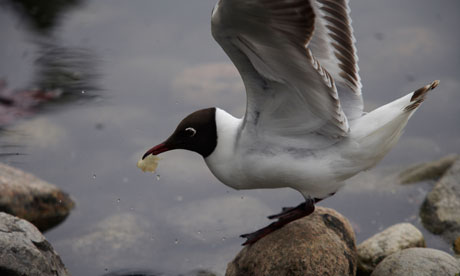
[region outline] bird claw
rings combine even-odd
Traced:
[[[301,204],[296,207],[290,208],[283,208],[281,213],[273,215],[268,217],[270,219],[278,219],[277,221],[273,222],[267,226],[258,230],[254,232],[241,235],[240,237],[248,239],[241,245],[252,245],[260,239],[273,232],[281,228],[285,225],[293,221],[303,217],[311,214],[314,210],[314,202],[312,199]]]
[[[271,219],[276,219],[281,217],[285,215],[291,211],[291,210],[295,208],[296,207],[283,207],[281,212],[280,213],[268,216],[267,218],[273,220]]]
[[[248,233],[240,235],[241,238],[246,238],[247,240],[242,244],[243,246],[247,245],[251,245],[253,244],[263,237],[277,229],[271,229],[272,224],[271,224],[268,226],[251,233]]]

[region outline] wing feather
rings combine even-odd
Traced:
[[[344,112],[349,120],[362,116],[363,104],[361,92],[361,81],[359,75],[358,58],[356,53],[355,40],[351,23],[350,12],[348,0],[315,0],[313,6],[316,14],[315,27],[315,32],[308,46],[312,51],[313,54],[319,61],[331,74],[336,83],[337,88]]]
[[[328,137],[334,139],[346,136],[348,132],[348,121],[343,109],[341,92],[336,85],[336,79],[339,79],[340,88],[345,85],[350,91],[345,92],[360,97],[360,85],[357,73],[356,58],[351,27],[348,26],[348,6],[342,7],[344,0],[334,4],[327,0],[318,0],[319,4],[308,0],[220,0],[217,4],[212,17],[212,34],[233,62],[241,74],[247,93],[247,108],[245,116],[245,129],[257,132],[264,132],[271,135],[299,138],[314,136]],[[320,50],[321,46],[326,46],[325,50]]]

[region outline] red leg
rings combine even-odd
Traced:
[[[266,218],[270,219],[275,219],[279,218],[288,213],[294,209],[300,207],[298,206],[296,207],[283,207],[281,212],[277,214],[271,215]]]
[[[278,214],[267,217],[273,219],[278,219],[278,220],[261,229],[251,233],[241,235],[242,238],[247,238],[246,242],[243,243],[243,245],[253,244],[254,243],[263,237],[271,233],[272,232],[281,228],[288,223],[309,215],[314,212],[315,206],[314,208],[315,199],[307,199],[305,202],[293,208],[283,208],[282,212]]]
[[[275,219],[279,218],[288,213],[292,210],[296,208],[298,208],[303,204],[305,204],[306,203],[302,203],[302,204],[298,206],[296,207],[283,207],[281,212],[277,214],[271,215],[266,218],[270,219]],[[323,200],[325,198],[313,198],[314,204],[315,204]],[[332,193],[331,195],[333,195]]]

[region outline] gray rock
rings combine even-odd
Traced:
[[[424,163],[418,164],[407,169],[403,171],[399,174],[400,183],[404,184],[408,184],[428,180],[436,180],[443,176],[445,172],[449,169],[456,160],[459,159],[459,156],[454,154],[455,155],[449,155],[438,160],[431,162]]]
[[[60,258],[49,243],[36,227],[24,220],[2,212],[0,212],[0,274],[5,275],[52,276],[69,275]]]
[[[0,199],[0,212],[5,212],[27,220],[31,222],[42,231],[46,230],[56,225],[64,220],[68,215],[70,211],[74,206],[73,200],[64,192],[55,186],[40,179],[30,174],[4,164],[0,163]]]
[[[460,160],[457,160],[438,182],[428,194],[422,205],[420,212],[420,216],[425,227],[425,228],[435,234],[442,234],[451,244],[460,234]]]
[[[226,276],[243,275],[356,275],[357,258],[354,233],[349,222],[341,215],[332,209],[317,207],[316,211],[310,216],[297,220],[266,236],[250,246],[245,246],[227,266]]]
[[[455,258],[444,252],[439,250],[426,248],[409,248],[391,255],[383,260],[376,268],[370,276],[389,276],[387,275],[396,276],[443,276],[450,275],[454,276],[460,274],[460,265]]]
[[[357,248],[359,261],[358,268],[360,275],[369,275],[379,263],[386,257],[403,249],[414,247],[425,247],[425,241],[423,235],[416,227],[409,223],[401,223],[392,226],[362,242]]]

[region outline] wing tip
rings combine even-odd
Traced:
[[[438,80],[436,80],[432,82],[431,85],[430,90],[431,88],[431,90],[435,88],[439,85],[440,81]]]
[[[435,80],[430,84],[424,86],[414,91],[410,100],[410,104],[403,109],[406,111],[412,111],[419,107],[421,103],[425,100],[426,96],[427,93],[432,90],[438,86],[440,82],[439,80]]]

